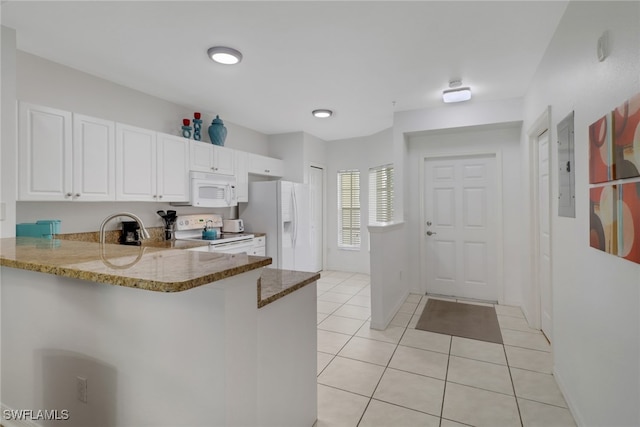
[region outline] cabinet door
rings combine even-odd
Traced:
[[[283,177],[284,168],[282,160],[260,155],[252,153],[249,153],[248,170],[249,173],[266,176],[279,177]]]
[[[213,149],[213,172],[226,175],[234,175],[235,152],[236,151],[232,149],[214,145],[212,145]]]
[[[213,148],[212,144],[194,141],[193,140],[189,142],[190,148],[190,170],[204,172],[213,172]]]
[[[71,200],[72,190],[72,116],[70,112],[26,103],[19,103],[19,200]]]
[[[189,200],[189,140],[181,137],[158,133],[157,160],[157,200],[167,202],[183,202]]]
[[[247,153],[242,151],[235,151],[235,166],[236,188],[237,202],[248,202],[248,183],[247,160]]]
[[[115,200],[115,122],[100,119],[73,113],[73,200],[84,201],[109,201]]]
[[[153,201],[157,200],[156,183],[156,132],[118,123],[116,127],[116,200]]]

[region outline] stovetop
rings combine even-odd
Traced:
[[[202,239],[202,234],[199,230],[197,233],[187,234],[176,234],[176,240],[200,241],[204,241],[208,242],[213,245],[218,244],[240,241],[252,240],[255,236],[253,234],[237,233],[219,233],[217,239],[211,240]]]
[[[204,241],[208,242],[212,245],[240,241],[252,240],[255,235],[244,233],[222,233],[221,230],[223,224],[221,216],[214,214],[192,214],[188,215],[181,215],[176,225],[175,234],[176,240],[200,241]],[[214,240],[208,240],[202,239],[202,232],[206,224],[217,231],[218,238]]]

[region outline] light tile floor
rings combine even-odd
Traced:
[[[330,271],[323,272],[318,283],[317,317],[318,327],[318,427],[338,426],[351,427],[377,426],[392,427],[432,426],[436,427],[477,426],[565,427],[576,426],[552,374],[552,359],[548,343],[540,332],[529,328],[519,307],[495,305],[504,341],[503,345],[416,330],[415,325],[429,297],[411,294],[385,331],[371,330],[369,326],[370,310],[369,275]]]

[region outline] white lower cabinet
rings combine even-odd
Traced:
[[[115,147],[115,123],[113,122],[47,107],[21,102],[19,106],[19,167],[18,200],[48,201],[104,201],[115,200],[115,177],[114,173]]]
[[[262,236],[258,237],[254,237],[254,245],[253,249],[249,255],[262,256],[266,256],[266,236]]]

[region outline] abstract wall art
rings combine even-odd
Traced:
[[[590,219],[589,224],[590,246],[605,252],[616,255],[633,262],[640,264],[640,94],[636,94],[589,126],[589,171],[590,195],[589,199]]]
[[[617,219],[617,189],[615,185],[608,185],[590,189],[590,246],[605,252],[616,255],[618,251]]]
[[[640,264],[640,182],[619,184],[618,207],[618,255],[626,259]]]
[[[625,102],[613,111],[613,135],[614,158],[615,170],[614,179],[620,179],[636,177],[640,176],[640,93]]]
[[[612,166],[613,160],[613,156],[611,138],[611,114],[607,114],[596,121],[589,126],[589,183],[601,183],[611,181],[613,178]]]

